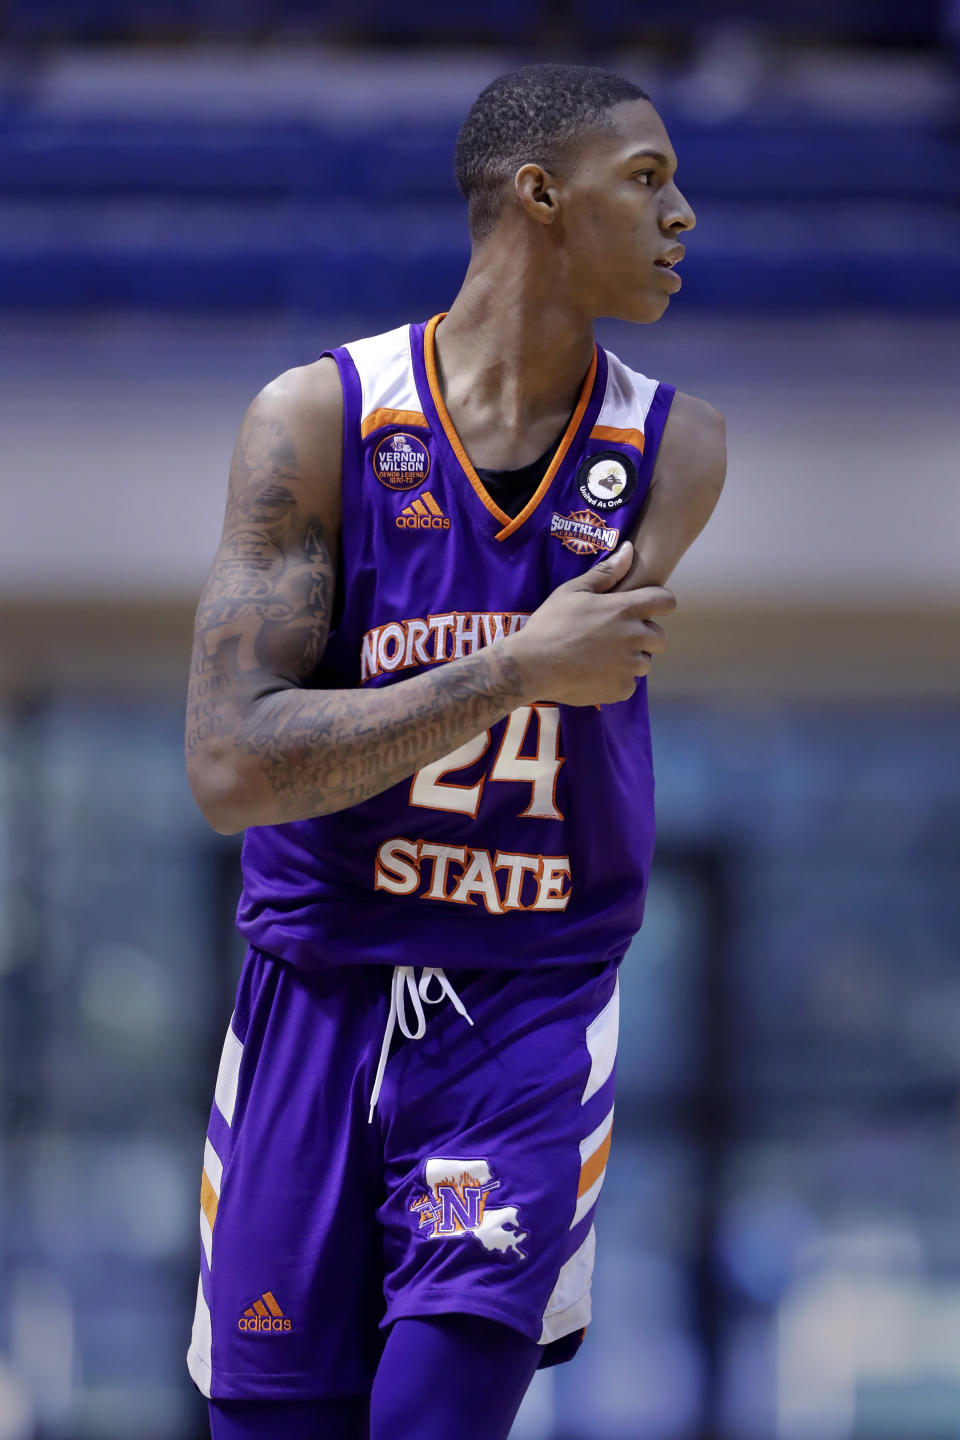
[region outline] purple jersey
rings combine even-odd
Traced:
[[[495,726],[396,786],[337,815],[247,830],[243,851],[243,890],[237,925],[252,946],[306,969],[357,962],[511,969],[618,959],[641,923],[654,839],[653,779],[646,682],[641,679],[631,699],[598,708],[541,703],[517,709]],[[559,584],[583,572],[633,533],[647,492],[674,389],[636,373],[598,345],[573,415],[541,484],[516,519],[501,511],[485,490],[451,423],[437,381],[433,343],[438,317],[331,351],[340,371],[345,402],[341,608],[335,618],[317,683],[331,689],[393,684],[513,633]]]

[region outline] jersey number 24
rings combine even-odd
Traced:
[[[556,705],[539,704],[520,707],[509,714],[499,746],[486,773],[472,784],[461,784],[443,777],[477,764],[491,746],[492,732],[488,730],[468,741],[449,754],[416,772],[411,781],[409,803],[414,807],[464,814],[474,819],[478,813],[482,792],[487,781],[520,783],[530,786],[529,804],[519,812],[519,816],[558,820],[564,818],[556,804],[556,783],[564,759],[559,754],[559,711]],[[521,755],[531,723],[538,729],[534,755]]]

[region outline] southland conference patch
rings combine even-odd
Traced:
[[[563,516],[554,511],[551,519],[550,532],[564,547],[578,555],[590,555],[613,551],[618,545],[620,532],[618,528],[606,525],[601,517],[589,510],[582,510]]]
[[[579,491],[584,500],[595,509],[605,512],[624,504],[632,495],[637,485],[637,470],[630,458],[620,452],[604,451],[590,456],[581,462],[576,476]]]
[[[420,485],[428,477],[430,470],[430,456],[426,446],[418,437],[408,434],[395,432],[382,439],[373,451],[372,462],[375,475],[382,484],[391,489],[408,490]]]

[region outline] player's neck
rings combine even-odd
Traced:
[[[562,287],[521,243],[515,247],[486,245],[474,254],[461,289],[437,331],[437,355],[451,416],[458,410],[494,412],[506,431],[521,434],[542,420],[549,426],[559,414],[566,417],[574,408],[594,351],[593,320],[563,300]]]

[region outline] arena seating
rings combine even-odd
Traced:
[[[463,206],[453,182],[452,155],[457,126],[470,99],[491,75],[518,62],[516,53],[467,52],[435,69],[423,52],[316,47],[47,49],[0,79],[0,307],[118,305],[232,308],[329,306],[334,294],[347,312],[362,310],[386,292],[411,313],[444,303],[462,274],[468,252]],[[882,79],[865,82],[856,61],[834,79],[829,103],[777,84],[777,70],[719,105],[693,73],[660,68],[655,95],[681,159],[679,179],[701,222],[685,265],[684,307],[783,309],[888,307],[938,312],[960,311],[960,120],[945,53],[931,49],[917,71],[897,70],[902,94]],[[301,0],[142,0],[138,19],[197,26],[223,16],[242,28],[263,14],[343,16],[343,4],[308,6]],[[9,26],[117,26],[133,12],[119,0],[14,0]],[[596,0],[597,23],[627,24],[627,0]],[[822,0],[786,0],[779,18],[825,17]],[[916,25],[934,27],[937,7],[925,0],[910,9]],[[876,25],[892,26],[905,7],[876,4]],[[705,0],[682,0],[670,13],[703,16]],[[356,13],[378,12],[379,0],[354,0]],[[536,16],[536,6],[520,4],[513,21]],[[851,6],[838,0],[831,12],[838,25]],[[413,20],[433,13],[431,0],[411,10]],[[494,21],[508,0],[491,0],[487,15]],[[848,76],[864,93],[847,94]]]
[[[484,0],[483,5],[449,4],[447,0],[409,0],[401,7],[384,0],[7,0],[7,33],[23,37],[68,39],[125,38],[166,32],[194,36],[253,35],[293,28],[307,29],[321,39],[353,32],[372,42],[403,34],[422,42],[459,36],[486,37],[503,43],[572,21],[586,41],[629,43],[645,30],[680,34],[718,22],[717,0],[673,0],[668,7],[651,0],[575,0],[562,6],[551,0]],[[941,30],[944,11],[942,0],[871,0],[776,0],[733,0],[722,7],[723,17],[781,32],[933,43]]]

